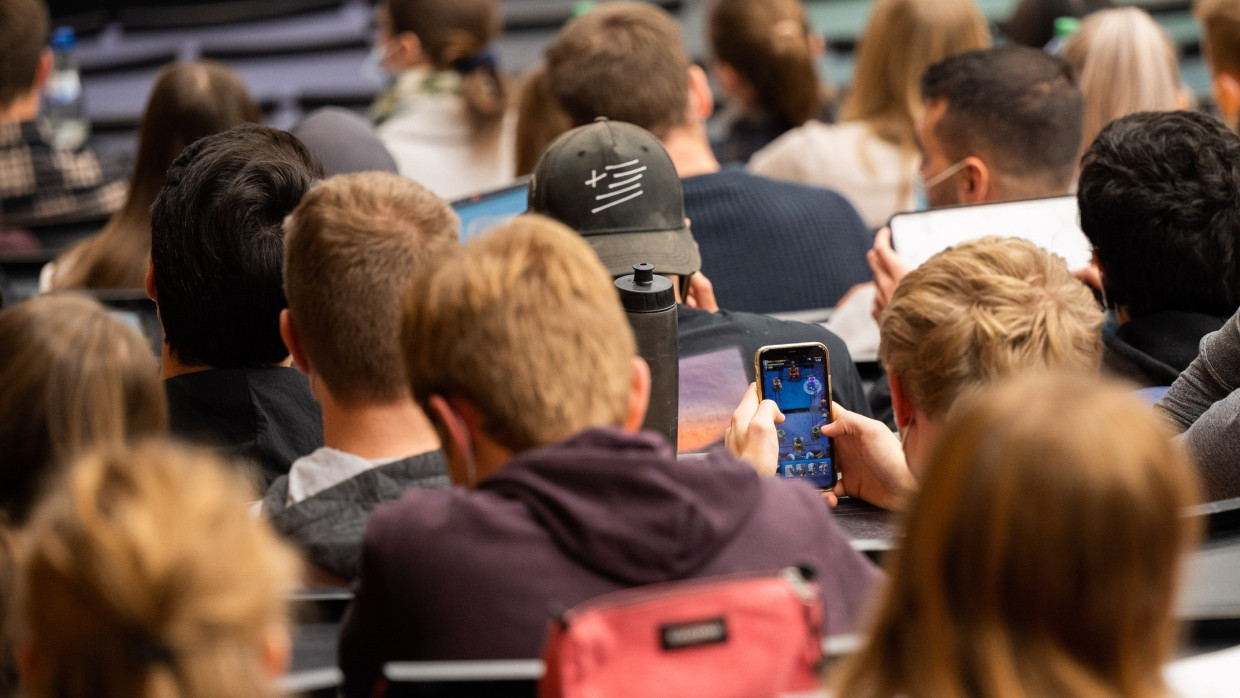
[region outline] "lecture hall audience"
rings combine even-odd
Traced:
[[[859,633],[863,647],[824,675],[825,695],[900,698],[954,695],[1172,696],[1162,670],[1175,649],[1178,577],[1202,527],[1190,504],[1240,495],[1240,294],[1235,289],[1240,180],[1240,2],[1196,0],[1217,118],[1183,108],[1175,47],[1147,13],[1101,0],[1021,0],[1006,31],[1020,45],[989,48],[991,32],[973,0],[875,0],[839,124],[828,125],[813,61],[821,45],[798,1],[711,0],[704,7],[716,75],[734,107],[724,145],[707,139],[714,99],[704,71],[692,63],[678,21],[655,3],[579,4],[518,93],[498,65],[499,0],[379,0],[371,64],[392,78],[367,115],[328,107],[286,132],[253,123],[263,117],[238,76],[211,61],[168,64],[147,99],[129,184],[88,148],[54,146],[38,105],[52,66],[49,13],[42,0],[0,0],[0,231],[112,217],[104,230],[48,267],[53,292],[0,310],[0,695],[275,696],[290,665],[289,603],[294,586],[355,584],[336,650],[346,696],[378,695],[385,661],[536,658],[554,601],[567,608],[613,590],[811,563],[817,570],[826,634]],[[880,227],[895,210],[944,206],[1070,194],[1073,188],[1096,264],[1082,271],[1027,241],[991,237],[958,244],[908,272]],[[641,432],[651,380],[612,282],[646,260],[677,289],[682,408],[703,393],[727,403],[711,441],[726,445],[685,459],[658,434]],[[831,346],[836,487],[823,492],[775,476],[778,408],[749,385],[758,345],[815,340]],[[824,328],[751,313],[827,309],[872,277],[884,380],[898,433],[870,417],[858,369],[839,338]],[[512,183],[515,163],[530,173],[529,214],[506,220],[464,246],[448,199]],[[165,341],[155,354],[122,314],[70,288],[138,286],[154,300]],[[844,517],[875,508],[898,509],[886,575],[850,545]],[[1085,16],[1077,35],[1042,48],[1057,15]],[[636,159],[638,188],[615,193],[609,175]],[[744,169],[736,160],[783,132]],[[682,447],[694,411],[681,409]]]

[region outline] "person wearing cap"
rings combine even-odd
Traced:
[[[740,165],[722,168],[712,153],[704,124],[714,107],[704,71],[690,63],[677,21],[654,3],[618,2],[604,4],[569,22],[545,53],[547,88],[575,126],[586,125],[599,116],[635,124],[655,134],[666,149],[683,184],[684,208],[696,231],[704,272],[711,278],[718,305],[731,310],[764,313],[830,308],[853,286],[872,278],[864,257],[873,240],[853,206],[835,192],[770,179],[746,172]]]
[[[881,572],[851,547],[819,494],[805,483],[760,477],[751,465],[718,448],[703,459],[680,461],[661,434],[640,431],[650,391],[650,371],[641,357],[611,276],[582,238],[557,221],[524,214],[441,258],[437,269],[415,279],[403,311],[402,345],[413,395],[439,430],[454,489],[409,491],[398,501],[375,508],[365,535],[355,598],[342,623],[339,660],[345,696],[373,696],[385,663],[404,660],[530,659],[539,656],[553,605],[569,607],[605,593],[661,582],[782,568],[803,561],[817,568],[827,634],[854,631],[869,595],[881,584]]]
[[[656,273],[672,279],[678,302],[684,300],[689,277],[700,270],[702,259],[684,209],[681,182],[672,159],[654,134],[630,123],[601,119],[563,134],[545,149],[533,170],[529,192],[529,210],[558,220],[578,232],[588,242],[613,278],[632,273],[633,264],[651,263]],[[821,326],[782,320],[750,313],[721,310],[713,312],[678,304],[678,335],[682,369],[680,383],[681,451],[699,450],[721,439],[736,403],[748,383],[754,381],[753,356],[762,345],[819,341],[828,348],[835,401],[849,409],[869,415],[865,391],[844,341]]]

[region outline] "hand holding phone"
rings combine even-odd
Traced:
[[[821,488],[831,488],[835,485],[834,446],[830,437],[823,433],[823,427],[830,423],[832,400],[828,350],[822,343],[797,344],[764,346],[755,353],[755,373],[758,385],[758,399],[772,399],[784,416],[783,423],[776,426],[775,435],[778,452],[776,475],[789,478],[804,479]]]

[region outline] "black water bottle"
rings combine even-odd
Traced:
[[[663,434],[675,449],[677,442],[678,396],[679,385],[678,352],[678,327],[675,297],[672,282],[665,277],[653,274],[653,265],[643,263],[632,266],[635,273],[618,278],[615,282],[635,336],[639,354],[645,359],[651,370],[651,396],[643,427]]]

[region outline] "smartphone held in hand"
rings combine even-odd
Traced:
[[[777,428],[779,451],[777,474],[782,477],[808,480],[822,489],[834,486],[836,479],[832,439],[822,434],[822,428],[831,422],[831,408],[832,400],[828,350],[821,342],[764,346],[755,353],[755,368],[760,398],[773,400],[786,418]]]

